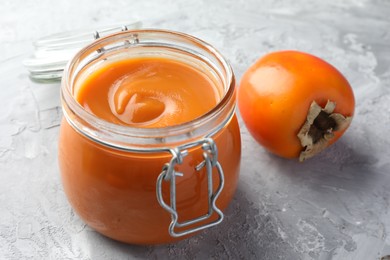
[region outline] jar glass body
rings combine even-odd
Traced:
[[[224,179],[223,189],[216,200],[216,206],[220,209],[225,209],[233,197],[238,181],[241,151],[240,132],[235,113],[235,102],[234,77],[230,67],[215,49],[198,39],[187,35],[168,31],[141,30],[119,33],[99,40],[83,49],[68,65],[65,71],[62,84],[61,93],[64,116],[61,125],[59,141],[59,163],[64,190],[70,203],[78,215],[90,226],[99,232],[113,239],[132,244],[148,244],[169,243],[186,237],[197,232],[175,237],[167,231],[172,223],[172,215],[163,208],[156,195],[158,188],[157,180],[174,156],[174,151],[184,152],[182,160],[174,165],[174,173],[180,173],[175,179],[175,208],[179,222],[184,222],[206,214],[210,211],[210,188],[208,188],[207,167],[196,167],[205,162],[205,151],[202,140],[212,140],[218,150],[217,159],[223,171]],[[211,111],[187,123],[161,128],[144,129],[115,125],[100,119],[84,110],[77,102],[74,97],[78,82],[84,80],[93,69],[113,60],[143,56],[164,56],[184,62],[208,71],[222,87],[224,95],[219,103]],[[211,212],[210,217],[194,224],[175,228],[178,233],[215,221],[219,217],[215,212]],[[168,204],[172,203],[170,178],[165,178],[161,185],[162,198]],[[221,182],[217,167],[212,167],[212,177],[211,192],[215,193]]]

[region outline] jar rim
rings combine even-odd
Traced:
[[[81,49],[66,65],[62,79],[61,88],[61,96],[64,115],[68,122],[77,130],[89,138],[100,143],[110,147],[128,150],[125,146],[130,144],[145,145],[163,143],[178,142],[190,138],[196,138],[197,135],[204,136],[208,136],[213,135],[229,121],[235,112],[235,79],[233,71],[230,65],[220,52],[212,46],[199,38],[180,32],[157,29],[136,29],[115,33],[96,40],[96,41]],[[109,122],[87,111],[77,102],[72,93],[73,86],[75,79],[74,74],[84,58],[89,54],[100,50],[109,44],[128,41],[136,36],[136,41],[132,43],[135,46],[142,44],[143,37],[154,37],[156,41],[160,39],[183,40],[197,48],[201,48],[212,56],[219,64],[223,71],[224,79],[223,84],[224,94],[217,104],[211,110],[196,118],[182,123],[164,127],[142,128],[138,127],[121,125]],[[216,124],[211,121],[222,116],[225,119]],[[196,134],[194,134],[194,129],[202,129]],[[97,130],[106,132],[105,134],[97,133]],[[79,122],[75,122],[75,117],[80,118]]]

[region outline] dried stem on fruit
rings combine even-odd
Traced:
[[[334,131],[342,131],[348,127],[353,117],[346,117],[338,113],[333,113],[336,106],[335,102],[328,100],[328,101],[324,108],[320,107],[314,100],[311,105],[305,122],[297,135],[300,140],[303,149],[300,154],[299,159],[301,162],[315,155],[323,150],[327,147],[329,142],[334,136]]]

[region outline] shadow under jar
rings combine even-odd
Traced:
[[[69,63],[64,72],[61,89],[62,106],[64,115],[61,125],[59,141],[59,163],[64,190],[70,203],[79,216],[91,227],[110,238],[132,244],[156,244],[173,242],[187,237],[221,222],[223,218],[223,211],[231,200],[237,187],[241,150],[240,132],[235,113],[235,81],[231,67],[217,50],[201,40],[182,33],[158,30],[138,30],[121,32],[99,39],[79,52]],[[189,112],[204,108],[202,101],[210,99],[211,94],[215,101],[211,108],[192,118],[179,118]],[[95,110],[82,98],[89,87],[90,104],[97,104]],[[180,101],[179,108],[165,100],[166,96]],[[169,74],[164,71],[164,64],[177,66]],[[200,88],[198,76],[213,89]],[[195,89],[185,89],[187,85],[172,85],[171,82],[186,82]],[[103,75],[113,79],[112,84],[103,80]],[[168,113],[167,120],[162,125],[157,124]],[[117,69],[124,64],[132,68]],[[99,108],[108,115],[100,116]],[[189,96],[179,96],[183,93],[192,92]],[[156,88],[159,94],[153,97]],[[148,65],[151,70],[144,72]],[[168,86],[164,93],[163,86]],[[149,105],[153,107],[150,113]],[[131,119],[126,118],[126,113]]]

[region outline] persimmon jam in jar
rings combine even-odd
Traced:
[[[59,163],[64,190],[73,209],[90,227],[113,239],[132,244],[149,244],[170,243],[190,236],[220,223],[223,219],[223,213],[234,195],[238,181],[241,152],[240,132],[235,113],[235,85],[234,76],[230,66],[217,50],[197,38],[181,33],[158,30],[138,30],[121,32],[99,39],[79,52],[69,63],[64,73],[61,89],[62,104],[64,115],[61,125],[59,141]]]

